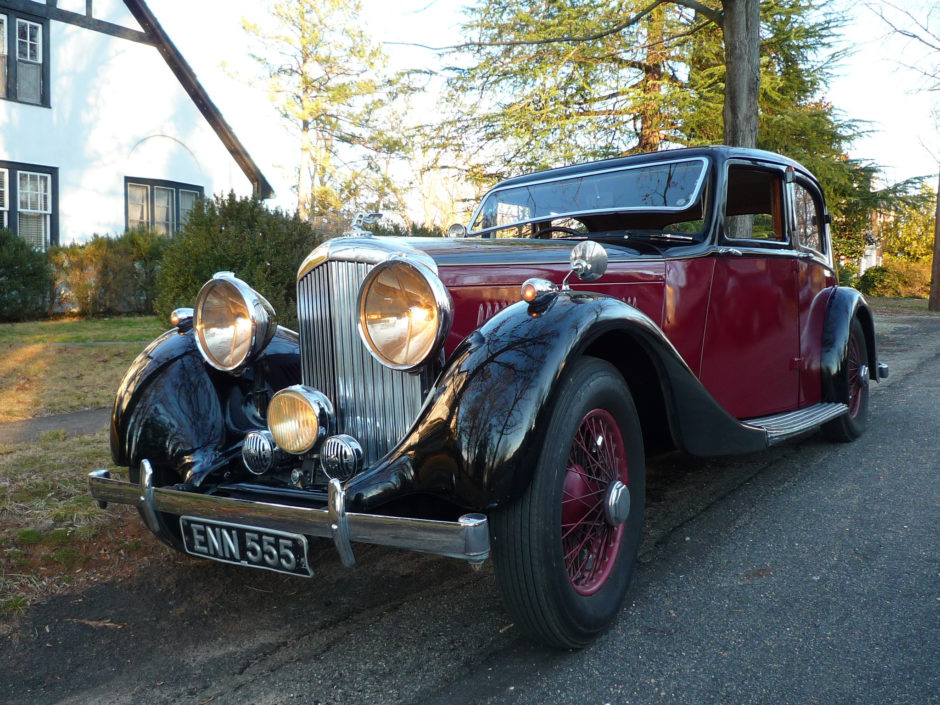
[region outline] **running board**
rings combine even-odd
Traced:
[[[847,403],[820,403],[797,411],[744,420],[747,425],[764,429],[767,434],[768,444],[773,445],[793,437],[847,413],[848,409]]]

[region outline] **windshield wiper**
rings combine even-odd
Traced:
[[[624,237],[627,240],[636,239],[642,241],[649,241],[692,244],[697,240],[693,236],[687,235],[659,232],[627,232]]]

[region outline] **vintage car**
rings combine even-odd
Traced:
[[[344,565],[352,566],[357,541],[459,558],[477,566],[491,555],[506,608],[517,624],[547,645],[583,647],[609,626],[620,608],[633,572],[643,523],[646,456],[674,449],[701,456],[751,453],[818,427],[835,441],[851,441],[865,431],[869,413],[869,382],[888,375],[877,359],[872,314],[858,291],[836,285],[830,241],[830,219],[819,183],[803,166],[785,157],[760,151],[713,147],[632,156],[550,170],[503,181],[485,195],[467,226],[452,226],[447,238],[376,237],[364,231],[323,243],[297,269],[298,333],[278,326],[268,301],[229,271],[216,274],[200,291],[193,308],[175,311],[172,329],[150,344],[136,359],[118,390],[110,428],[114,463],[129,468],[129,483],[98,470],[90,475],[91,494],[99,501],[136,505],[149,528],[168,545],[195,556],[311,577],[307,543],[312,537],[331,538]]]

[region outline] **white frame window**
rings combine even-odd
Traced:
[[[152,219],[150,213],[150,185],[128,182],[126,188],[126,197],[127,215],[128,221],[127,226],[129,230],[140,228],[147,228],[151,226]]]
[[[7,66],[8,57],[7,42],[7,15],[0,13],[0,97],[6,97],[7,93],[7,75],[8,71]]]
[[[191,213],[195,206],[196,200],[202,197],[202,194],[197,191],[181,188],[178,195],[179,211],[179,226],[184,225],[188,220]]]
[[[20,18],[16,18],[16,59],[17,63],[16,84],[16,91],[17,99],[23,102],[41,104],[43,97],[43,25],[34,21]]]
[[[148,229],[165,236],[173,236],[188,219],[197,199],[202,198],[204,193],[202,187],[194,185],[165,180],[134,177],[125,177],[125,194],[126,230]]]
[[[0,171],[0,228],[9,228],[9,170],[3,167]]]
[[[26,171],[18,171],[18,189],[17,228],[19,236],[37,249],[46,250],[50,244],[51,228],[52,199],[51,176],[45,173]]]
[[[154,186],[153,228],[158,233],[169,236],[176,232],[175,221],[176,210],[175,203],[175,197],[176,189],[159,186]]]

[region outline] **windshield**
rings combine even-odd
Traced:
[[[470,232],[478,232],[494,228],[502,228],[528,222],[554,219],[566,216],[632,211],[667,212],[682,211],[697,201],[705,176],[707,164],[705,159],[695,158],[671,162],[629,166],[496,189],[487,194],[474,216]]]

